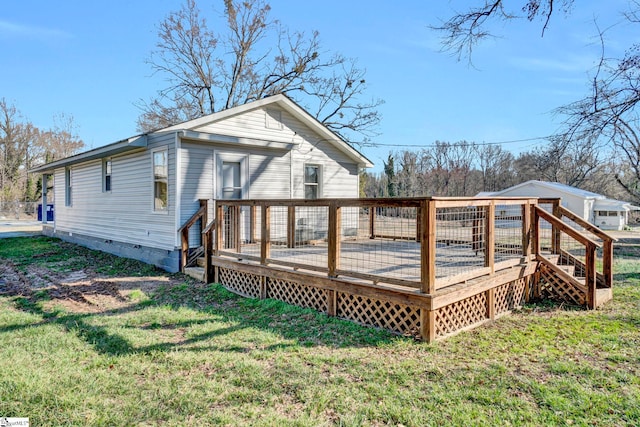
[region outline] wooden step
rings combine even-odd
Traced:
[[[188,267],[184,268],[184,274],[185,274],[199,281],[204,282],[204,278],[205,272],[204,268],[200,267]]]
[[[196,263],[198,267],[204,267],[205,265],[205,259],[204,257],[200,257],[198,258]]]

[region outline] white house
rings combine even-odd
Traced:
[[[43,229],[46,234],[104,251],[149,262],[170,271],[178,271],[180,255],[180,238],[178,230],[199,208],[199,199],[225,199],[356,198],[359,194],[359,170],[373,165],[369,160],[286,96],[276,95],[173,126],[129,138],[67,158],[37,167],[31,171],[43,174],[43,189],[52,179],[55,204],[54,222],[48,222],[43,215]],[[43,206],[47,204],[46,193],[43,197]]]
[[[628,224],[628,215],[630,211],[640,210],[640,207],[633,206],[630,203],[606,198],[605,196],[560,183],[531,180],[491,194],[484,191],[477,196],[531,197],[550,198],[561,198],[561,205],[584,219],[605,230],[621,230]]]

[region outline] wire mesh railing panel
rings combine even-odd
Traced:
[[[385,206],[372,207],[374,216],[373,225],[373,233],[374,237],[397,239],[404,239],[415,240],[417,235],[417,208],[413,207]]]
[[[591,240],[599,244],[602,247],[596,248],[596,254],[595,252],[596,260],[596,271],[602,274],[603,270],[603,261],[602,263],[603,255],[603,241],[601,237],[589,230],[581,226],[571,219],[564,216],[562,218],[563,222],[568,225],[572,228],[579,231],[583,235],[587,237]],[[584,263],[584,253],[581,258]]]
[[[495,209],[494,230],[494,258],[496,263],[498,262],[521,258],[523,254],[523,210],[522,205],[497,205]]]
[[[485,233],[487,217],[485,207],[448,207],[436,209],[436,257],[435,261],[436,277],[451,276],[468,272],[485,266],[485,253],[486,245]]]
[[[559,240],[559,254],[558,265],[566,272],[581,282],[585,284],[586,269],[585,265],[586,257],[586,249],[585,245],[565,233],[561,233]]]
[[[222,226],[220,231],[222,236],[222,245],[220,249],[229,252],[236,252],[240,246],[240,234],[237,228],[241,213],[240,207],[232,206],[223,206],[222,211],[223,217]]]
[[[327,242],[328,236],[328,206],[294,206],[293,211],[294,218],[288,219],[292,210],[286,206],[273,206],[271,210],[271,253],[270,257],[273,262],[294,263],[319,268],[327,268],[328,246]]]
[[[539,250],[543,253],[549,253],[552,249],[552,242],[553,236],[551,223],[550,223],[542,218],[539,218],[539,229],[537,230],[539,241]],[[545,211],[550,214],[553,214],[553,205],[550,203],[541,203],[536,205]]]
[[[241,249],[241,253],[253,256],[260,256],[261,248],[260,246],[262,241],[262,210],[259,206],[255,207],[243,207],[242,211],[244,216],[243,220],[244,228],[244,232]]]
[[[417,238],[417,207],[396,207],[392,208],[376,207],[361,209],[348,207],[341,209],[340,269],[363,274],[375,275],[384,278],[392,278],[420,282],[420,244]],[[374,210],[373,239],[370,230],[358,224],[362,218],[368,228],[371,224],[370,208]]]

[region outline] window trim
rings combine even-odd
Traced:
[[[168,214],[170,205],[169,177],[169,150],[168,146],[164,146],[151,151],[151,181],[152,185],[151,198],[151,204],[152,212],[158,214]],[[166,206],[160,209],[156,208],[156,187],[155,160],[155,156],[159,153],[165,153],[166,181],[167,187]]]
[[[249,159],[249,154],[243,153],[217,152],[215,154],[216,164],[215,183],[215,193],[216,199],[222,199],[222,188],[221,186],[223,182],[222,171],[224,162],[233,162],[240,163],[241,197],[243,199],[249,199],[250,184]]]
[[[316,195],[317,194],[316,200],[323,198],[323,168],[321,164],[313,163],[305,163],[303,167],[303,195],[304,199],[311,200],[306,198],[306,192],[307,186],[312,186],[312,185],[317,187]],[[306,167],[313,167],[317,168],[317,183],[307,183],[306,178]]]

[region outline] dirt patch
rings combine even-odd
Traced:
[[[100,312],[122,308],[136,303],[144,295],[149,296],[161,286],[177,284],[181,281],[164,276],[144,277],[121,277],[115,278],[101,276],[90,270],[79,270],[64,274],[50,270],[43,266],[35,264],[26,266],[26,272],[7,260],[0,260],[0,295],[7,296],[20,296],[33,301],[44,301],[45,306],[56,306],[72,312]],[[135,292],[135,298],[131,298]]]

